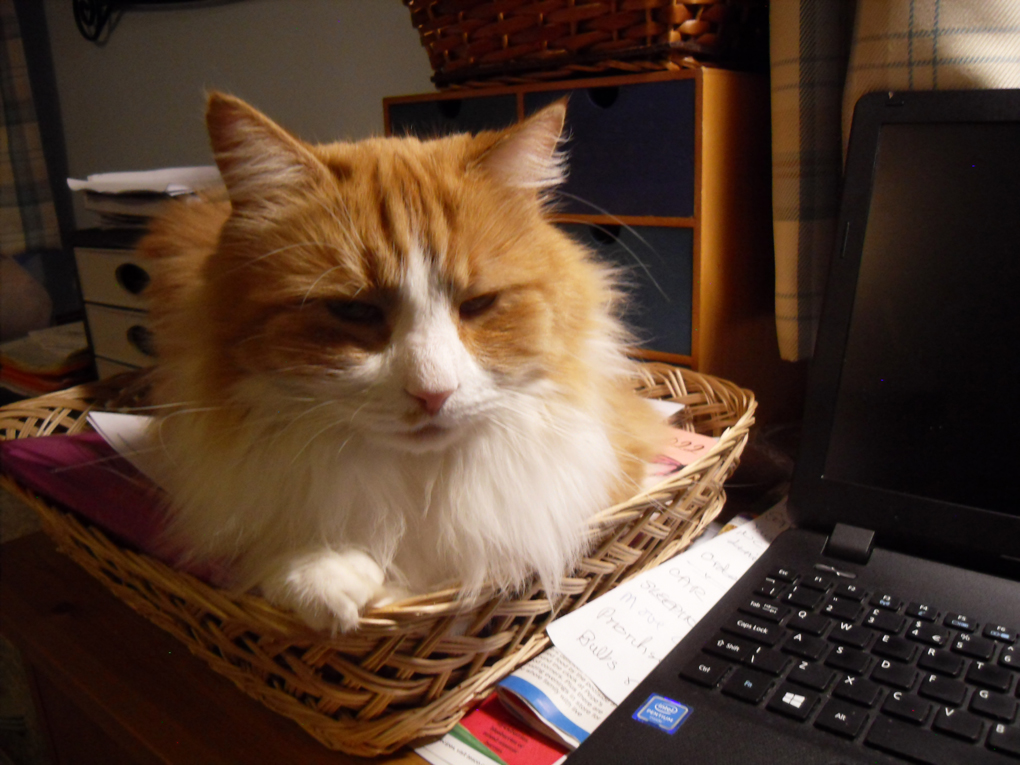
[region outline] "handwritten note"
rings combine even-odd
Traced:
[[[547,631],[555,646],[576,665],[614,702],[619,704],[757,560],[776,536],[789,526],[785,505],[781,504],[756,519],[679,555],[552,623]]]

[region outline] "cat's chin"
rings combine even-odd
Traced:
[[[380,435],[380,439],[389,446],[405,451],[416,453],[424,453],[444,450],[458,441],[464,436],[464,428],[456,427],[446,427],[434,424],[428,424],[404,431],[390,432]]]

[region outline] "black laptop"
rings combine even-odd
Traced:
[[[665,660],[569,759],[569,763],[825,764],[916,762],[943,765],[1020,762],[1020,198],[1020,91],[882,93],[866,95],[856,107],[847,159],[842,206],[805,412],[802,446],[788,504],[793,524]]]

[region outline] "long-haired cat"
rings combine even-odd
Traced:
[[[469,594],[488,584],[514,591],[536,575],[550,593],[589,548],[589,517],[634,493],[661,440],[659,417],[633,391],[633,370],[625,354],[626,335],[616,317],[619,295],[612,272],[548,221],[547,196],[565,174],[559,144],[566,106],[556,103],[508,130],[421,141],[411,137],[316,145],[303,142],[239,99],[214,92],[208,100],[207,127],[230,200],[184,204],[156,224],[139,249],[155,261],[150,297],[158,355],[154,392],[157,405],[169,405],[153,432],[166,456],[164,481],[172,501],[170,536],[194,558],[229,561],[241,588],[258,587],[270,601],[293,610],[314,627],[350,630],[366,605],[402,594],[456,584]]]

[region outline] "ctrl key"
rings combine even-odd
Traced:
[[[730,668],[730,664],[721,659],[701,654],[683,668],[679,673],[681,677],[708,688],[714,688]]]
[[[1020,726],[998,723],[993,725],[987,740],[987,744],[990,749],[1007,754],[1020,759]]]

